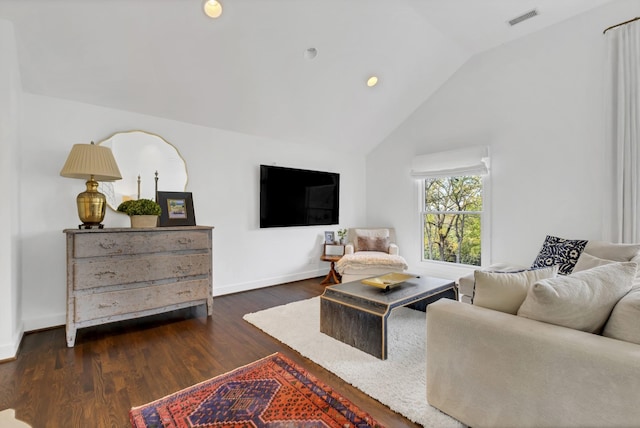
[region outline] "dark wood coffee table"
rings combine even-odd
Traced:
[[[383,360],[387,358],[387,320],[392,309],[403,306],[410,306],[416,309],[426,310],[427,304],[444,297],[448,298],[457,299],[457,291],[454,281],[450,280],[425,276],[415,276],[387,290],[364,284],[360,281],[345,283],[327,287],[321,297],[320,316],[320,331],[334,338],[359,349]]]

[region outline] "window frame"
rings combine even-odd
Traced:
[[[491,256],[491,248],[489,240],[490,236],[490,227],[491,223],[490,218],[491,207],[490,174],[483,175],[479,174],[466,174],[466,176],[480,176],[482,183],[482,211],[446,211],[452,213],[480,214],[481,234],[481,266],[436,260],[426,259],[424,256],[425,252],[424,231],[424,215],[437,212],[425,210],[426,205],[424,197],[426,191],[425,186],[426,180],[436,178],[444,178],[442,177],[421,177],[417,182],[417,202],[418,206],[417,225],[420,238],[419,248],[420,254],[419,259],[421,265],[427,268],[435,269],[438,271],[455,275],[461,275],[468,272],[490,264]]]

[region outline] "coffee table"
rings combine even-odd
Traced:
[[[426,310],[427,304],[443,297],[457,299],[457,291],[454,281],[446,279],[418,275],[397,284],[387,290],[362,283],[360,280],[326,287],[321,299],[320,314],[320,331],[334,338],[383,360],[387,359],[387,320],[392,309],[403,306],[410,306],[415,309]]]

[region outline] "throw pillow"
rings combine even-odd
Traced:
[[[390,236],[389,229],[383,228],[378,229],[355,229],[354,234],[355,232],[354,246],[355,251],[365,251],[359,247],[359,239],[357,239],[361,237],[368,238],[389,238]]]
[[[593,333],[599,333],[606,322],[614,306],[631,288],[633,279],[636,273],[637,265],[632,262],[623,262],[605,265],[568,275],[538,281],[530,288],[524,301],[518,311],[517,315],[553,324]]]
[[[545,268],[515,272],[492,272],[479,270],[474,272],[475,283],[475,287],[473,299],[473,304],[479,306],[515,315],[523,302],[531,285],[541,279],[556,277],[559,267],[555,265]]]
[[[603,330],[603,336],[609,337],[637,344],[640,344],[640,288],[634,288],[616,304]]]
[[[615,263],[615,261],[611,260],[603,259],[590,255],[589,253],[583,252],[578,259],[572,271],[573,273],[590,269],[599,266]]]
[[[358,251],[376,251],[388,253],[389,251],[390,242],[389,237],[369,237],[357,236],[357,245]]]
[[[592,256],[607,260],[620,261],[620,262],[631,261],[640,254],[640,244],[624,244],[612,243],[604,241],[590,240],[585,247],[584,251]]]
[[[539,253],[531,266],[533,268],[539,268],[559,264],[559,269],[558,273],[561,275],[567,275],[571,273],[580,255],[584,249],[588,241],[586,240],[572,240],[551,236],[547,236]]]

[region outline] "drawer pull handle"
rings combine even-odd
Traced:
[[[94,274],[94,277],[100,279],[104,276],[109,276],[107,277],[112,278],[116,276],[116,272],[110,271],[106,271],[102,272],[98,272]]]
[[[184,290],[186,291],[181,291],[176,294],[179,295],[191,294],[191,290]]]
[[[118,245],[117,244],[115,241],[110,240],[108,241],[101,241],[99,244],[100,247],[104,249],[111,249]]]
[[[184,245],[191,243],[192,241],[191,239],[184,237],[178,239],[178,243]]]
[[[109,308],[114,307],[118,305],[118,303],[119,302],[115,301],[110,304],[106,304],[102,303],[98,305],[98,308],[101,309]]]
[[[182,266],[176,266],[175,271],[175,273],[183,273],[190,272],[192,269],[192,264],[188,264],[188,265],[184,267]]]

